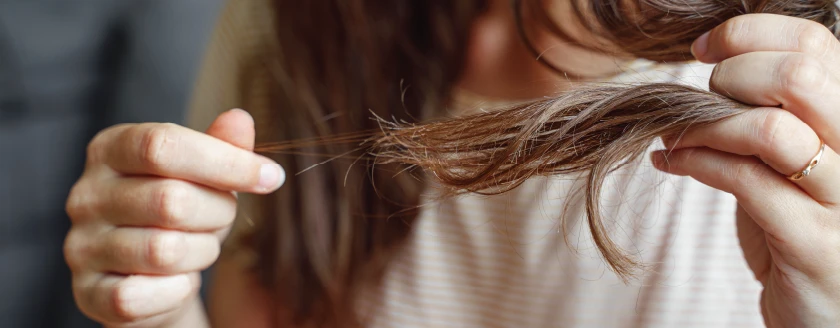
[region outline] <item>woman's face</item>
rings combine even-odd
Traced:
[[[545,61],[571,75],[597,78],[612,75],[620,70],[614,57],[577,47],[561,38],[540,23],[541,19],[534,16],[533,11],[537,9],[539,14],[544,14],[574,39],[591,39],[592,35],[575,18],[570,0],[558,0],[542,1],[546,7],[523,7],[522,22],[529,40],[540,54],[538,56],[526,48],[518,32],[516,22],[509,0],[490,0],[489,9],[475,22],[468,50],[467,64],[460,87],[482,95],[505,99],[528,99],[553,94],[568,88],[570,84],[565,75],[552,70],[540,61]],[[540,4],[539,1],[527,0],[520,0],[520,5]]]
[[[563,70],[578,76],[598,78],[616,73],[619,69],[616,60],[625,59],[633,59],[629,56],[616,55],[621,52],[619,48],[590,30],[576,14],[572,2],[582,0],[556,0],[536,1],[520,0],[522,6],[537,5],[542,7],[523,8],[523,23],[528,32],[528,36],[544,60]],[[580,2],[579,7],[587,16],[588,4]],[[546,24],[552,24],[567,37],[560,35]],[[602,49],[602,53],[591,48]],[[608,51],[611,55],[603,53]],[[534,15],[545,15],[540,17]]]

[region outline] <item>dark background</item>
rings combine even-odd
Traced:
[[[87,141],[98,131],[118,122],[182,122],[201,58],[223,0],[0,0],[0,327],[99,327],[79,313],[73,301],[69,273],[63,259],[62,244],[70,223],[64,212],[64,203],[70,188],[82,171]]]

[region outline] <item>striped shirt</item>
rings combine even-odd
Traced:
[[[364,296],[363,306],[371,312],[374,327],[763,327],[759,306],[761,287],[746,264],[737,240],[734,216],[735,198],[685,177],[669,176],[654,169],[646,157],[611,174],[600,198],[604,218],[613,240],[648,266],[627,285],[608,268],[595,247],[583,211],[581,181],[573,176],[534,178],[513,191],[494,196],[467,195],[439,200],[431,187],[410,241],[386,274],[383,290]],[[245,58],[271,40],[267,10],[260,10],[258,1],[231,1],[217,30],[200,79],[191,115],[192,127],[204,129],[220,111],[239,106],[244,97],[255,98],[269,90],[251,89],[248,95],[234,93],[239,67],[230,58]],[[673,81],[706,87],[711,69],[706,64],[677,67],[650,66],[640,61],[615,80],[627,82],[652,81]]]

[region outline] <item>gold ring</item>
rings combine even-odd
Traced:
[[[819,150],[819,151],[804,169],[792,175],[787,177],[789,180],[796,181],[800,180],[809,175],[814,167],[821,161],[821,157],[823,156],[825,147],[825,143],[821,138],[820,140],[821,144]]]

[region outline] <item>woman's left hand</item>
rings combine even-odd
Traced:
[[[692,48],[697,60],[708,63],[717,63],[710,82],[711,89],[723,95],[760,107],[715,124],[690,130],[678,139],[666,140],[667,149],[653,154],[654,162],[659,169],[674,174],[690,176],[705,184],[733,194],[738,200],[737,225],[740,242],[747,261],[755,276],[764,286],[760,306],[767,327],[838,327],[840,323],[840,157],[831,148],[840,149],[840,42],[825,26],[806,20],[776,15],[754,14],[733,18],[696,40]],[[819,152],[822,139],[825,143],[824,154],[808,175],[794,182],[786,177],[802,171]]]

